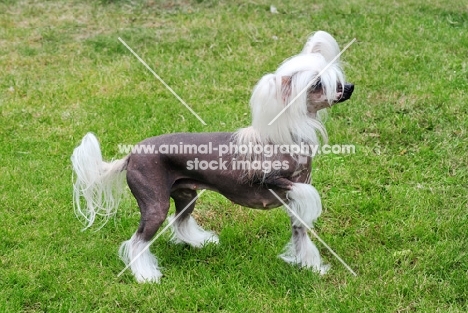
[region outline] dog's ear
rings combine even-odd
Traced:
[[[291,90],[292,76],[282,76],[281,79],[281,96],[283,101],[286,102],[286,101],[291,95]]]
[[[312,35],[308,40],[305,45],[302,51],[303,54],[312,53],[318,53],[324,56],[327,62],[331,61],[340,53],[339,47],[335,39],[328,33],[324,31],[318,31]]]

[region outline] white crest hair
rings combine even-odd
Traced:
[[[302,51],[303,54],[312,53],[319,53],[324,57],[327,62],[331,62],[340,52],[339,47],[336,41],[329,33],[322,31],[316,31],[313,35],[309,37]]]
[[[313,86],[320,81],[324,90],[324,93],[330,104],[335,100],[338,83],[344,85],[345,79],[338,59],[330,63],[339,53],[339,46],[330,34],[320,31],[310,37],[301,53],[284,61],[274,74],[266,74],[255,86],[250,102],[252,114],[252,126],[238,130],[235,135],[238,144],[245,144],[249,142],[256,144],[270,143],[275,144],[298,144],[302,143],[316,145],[320,145],[320,138],[324,142],[328,140],[326,131],[318,115],[314,118],[307,112],[307,92],[302,92],[313,82]],[[271,125],[267,125],[301,92],[302,93]],[[291,77],[289,87],[283,86],[283,78]]]

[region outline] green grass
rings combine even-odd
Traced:
[[[315,2],[294,0],[286,3],[266,1],[24,1],[0,2],[0,222],[0,312],[389,312],[464,312],[468,311],[467,212],[468,150],[466,145],[468,124],[467,84],[468,8],[465,1],[331,1]],[[172,132],[233,131],[250,123],[248,102],[253,85],[263,74],[273,71],[282,60],[300,51],[309,33],[319,29],[331,32],[342,46],[357,37],[357,41],[343,55],[348,80],[357,85],[352,99],[330,110],[327,125],[331,144],[354,144],[358,151],[352,155],[320,155],[314,163],[314,184],[323,197],[324,211],[316,228],[319,234],[359,275],[354,278],[323,246],[317,244],[326,261],[333,267],[325,277],[284,264],[277,256],[290,236],[287,214],[280,209],[264,212],[240,208],[214,193],[205,193],[198,203],[196,217],[205,228],[219,232],[221,244],[198,250],[169,243],[166,233],[153,244],[152,251],[158,256],[165,275],[160,285],[137,284],[129,272],[117,278],[124,265],[117,257],[117,247],[135,231],[140,217],[133,197],[126,196],[115,219],[98,232],[82,231],[72,209],[70,154],[88,130],[98,134],[106,159],[118,157],[118,143],[136,143],[149,136]],[[116,38],[121,37],[208,123],[204,127],[152,76]],[[280,14],[270,14],[268,5],[275,4]]]

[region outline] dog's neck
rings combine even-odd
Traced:
[[[278,121],[270,125],[259,124],[254,122],[252,126],[240,129],[234,133],[234,140],[236,144],[241,145],[253,144],[256,145],[299,145],[303,144],[308,145],[320,145],[320,136],[325,142],[327,139],[326,131],[322,123],[316,119],[315,113],[314,116],[309,116],[293,125],[284,123],[283,121]]]

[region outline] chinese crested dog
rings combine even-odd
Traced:
[[[197,190],[206,189],[218,192],[233,202],[246,207],[261,209],[272,209],[287,204],[291,221],[292,239],[281,256],[286,262],[309,268],[322,274],[327,271],[328,265],[323,264],[318,250],[307,234],[307,230],[320,215],[322,210],[319,193],[311,184],[311,153],[302,148],[316,146],[327,140],[327,133],[319,117],[318,111],[350,98],[354,88],[352,84],[346,83],[339,61],[339,47],[334,38],[326,32],[318,31],[309,38],[301,53],[284,61],[274,73],[265,75],[254,88],[250,103],[252,115],[252,125],[232,133],[178,133],[161,135],[143,140],[138,146],[156,148],[149,153],[135,150],[124,158],[110,162],[103,161],[99,144],[95,136],[89,133],[83,138],[81,144],[75,149],[71,158],[76,179],[74,183],[74,204],[77,215],[85,219],[86,227],[92,226],[97,216],[102,216],[107,220],[116,212],[126,176],[126,181],[139,206],[141,217],[139,227],[130,239],[122,243],[119,254],[130,269],[138,282],[159,282],[162,275],[156,258],[148,249],[150,241],[167,218],[171,197],[175,204],[175,214],[169,217],[174,241],[200,247],[207,243],[218,243],[218,237],[212,232],[204,230],[191,215],[194,209]],[[211,149],[196,149],[203,146]]]

